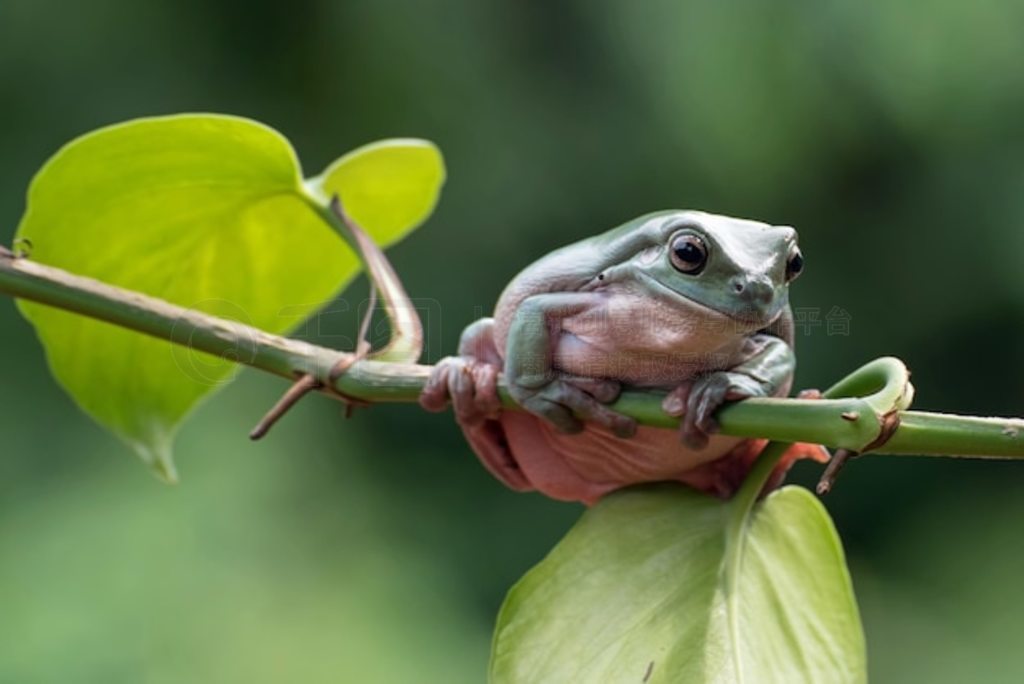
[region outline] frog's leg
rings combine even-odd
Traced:
[[[509,327],[504,370],[510,394],[524,409],[548,421],[564,433],[577,433],[583,430],[584,421],[596,423],[623,437],[633,436],[637,427],[636,421],[605,406],[603,400],[611,401],[617,396],[620,387],[617,381],[599,378],[568,377],[558,372],[553,363],[554,351],[560,337],[562,320],[604,304],[598,294],[569,292],[534,295],[524,300],[516,311]]]
[[[471,447],[489,472],[514,491],[525,491],[533,488],[520,469],[508,446],[504,430],[498,418],[501,408],[497,392],[497,376],[503,364],[493,339],[494,319],[484,318],[470,325],[461,336],[457,356],[444,358],[436,364],[419,399],[420,405],[428,411],[443,411],[450,397],[457,421]]]
[[[795,366],[795,356],[791,346],[778,337],[766,334],[756,334],[748,339],[743,362],[731,369],[704,374],[677,387],[666,396],[662,405],[663,411],[674,416],[683,416],[681,427],[681,439],[689,448],[700,449],[706,447],[710,435],[719,429],[713,415],[724,403],[751,397],[783,396],[789,391]]]

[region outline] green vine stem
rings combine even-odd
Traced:
[[[321,391],[340,399],[351,398],[372,402],[415,402],[431,370],[427,365],[366,360],[355,361],[340,377],[331,378],[331,370],[340,362],[351,360],[351,354],[276,335],[38,263],[0,248],[0,292],[78,313],[291,379],[310,374],[322,383]],[[717,416],[723,434],[744,437],[759,437],[781,442],[813,442],[858,453],[871,449],[873,453],[994,458],[1024,458],[1024,419],[985,418],[906,410],[913,393],[907,370],[898,359],[886,357],[872,361],[840,381],[820,399],[750,399],[725,406]],[[661,395],[654,392],[625,391],[612,408],[651,426],[675,427],[679,421],[661,412]],[[501,396],[506,407],[517,408],[503,387]]]

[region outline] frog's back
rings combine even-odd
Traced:
[[[523,269],[509,284],[500,296],[494,312],[495,326],[495,340],[503,358],[508,329],[515,313],[526,299],[535,295],[556,292],[577,292],[589,284],[610,266],[627,258],[636,250],[636,243],[645,239],[643,231],[654,233],[656,228],[651,219],[683,213],[678,210],[665,210],[644,215],[603,233],[586,238],[553,251]]]

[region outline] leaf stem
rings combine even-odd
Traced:
[[[840,414],[840,420],[850,423],[857,423],[868,418],[860,411],[867,410],[878,426],[875,441],[864,444],[886,446],[891,442],[890,426],[899,424],[891,419],[908,406],[913,395],[913,388],[909,381],[909,373],[902,362],[892,357],[883,357],[866,364],[841,380],[823,393],[821,400],[808,400],[813,403],[829,405],[833,401],[846,397],[863,405],[861,409],[852,409]],[[790,441],[772,441],[764,448],[737,492],[724,509],[728,519],[725,531],[725,551],[722,568],[726,593],[729,628],[735,636],[739,632],[739,581],[744,560],[745,544],[748,538],[743,532],[751,522],[757,501],[776,465],[791,445]],[[736,670],[734,676],[737,681],[743,681],[743,662],[735,648],[738,640],[733,638],[733,664]],[[840,450],[845,454],[848,450],[844,447]]]
[[[0,249],[0,292],[84,315],[247,365],[292,380],[308,373],[321,383],[320,391],[341,399],[375,402],[415,402],[431,370],[430,366],[362,359],[354,362],[341,376],[332,379],[330,370],[340,362],[352,360],[351,354],[287,338],[54,268]],[[984,418],[905,410],[913,391],[901,361],[886,357],[865,365],[832,388],[824,399],[750,399],[721,408],[717,417],[723,434],[745,437],[758,437],[785,442],[810,442],[860,452],[880,437],[885,410],[897,405],[900,424],[887,442],[873,451],[877,453],[935,455],[992,458],[1024,458],[1024,419]],[[612,407],[649,426],[676,427],[679,421],[660,411],[661,393],[628,390]],[[505,389],[500,389],[504,406],[517,408]]]

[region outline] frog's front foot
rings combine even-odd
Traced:
[[[680,429],[681,439],[688,448],[700,450],[707,446],[710,436],[718,432],[719,427],[714,415],[725,403],[751,397],[768,396],[770,388],[766,383],[743,373],[720,371],[698,377],[681,385],[669,393],[663,401],[662,408],[669,415],[683,417]]]
[[[475,427],[490,419],[496,419],[501,409],[500,399],[497,392],[498,367],[470,357],[445,357],[436,364],[419,398],[420,405],[428,411],[439,412],[445,409],[450,399],[458,423],[464,427]]]
[[[542,385],[535,387],[511,384],[508,391],[525,410],[548,421],[563,433],[572,434],[582,432],[587,421],[603,426],[617,436],[627,438],[635,434],[637,427],[635,420],[614,411],[605,405],[617,399],[622,385],[614,380],[566,375],[560,375]]]
[[[485,467],[497,478],[515,491],[527,491],[533,488],[521,470],[509,447],[502,425],[498,419],[501,409],[497,388],[498,366],[471,356],[444,358],[436,364],[419,398],[420,405],[428,411],[437,412],[444,410],[450,399],[458,423],[469,443]]]

